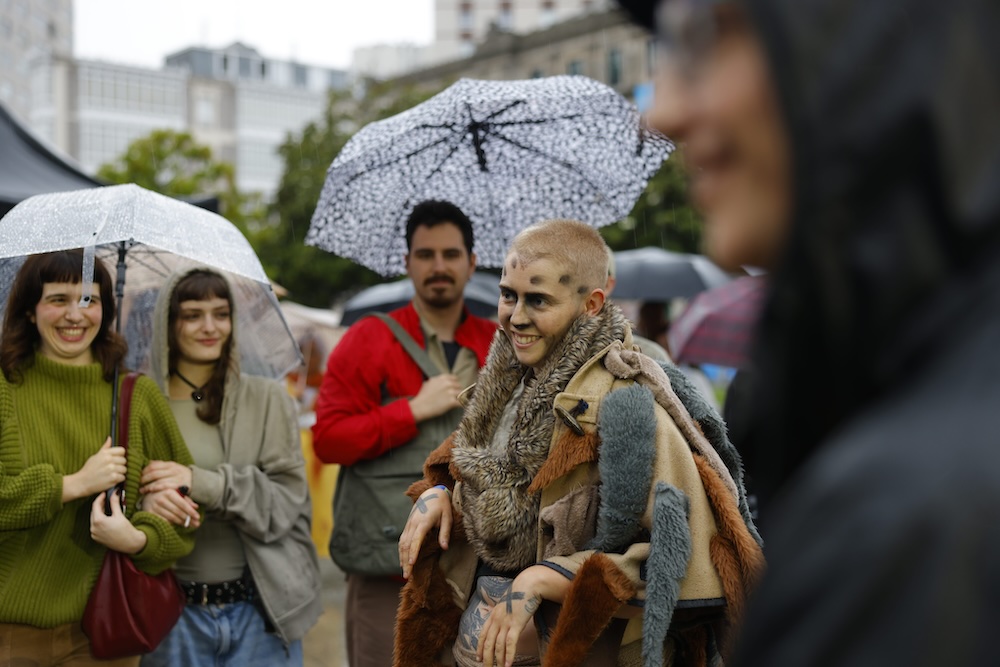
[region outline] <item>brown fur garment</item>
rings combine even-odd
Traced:
[[[624,340],[630,325],[615,304],[607,304],[598,316],[583,315],[574,322],[560,344],[550,354],[546,363],[532,372],[517,361],[512,345],[501,331],[495,337],[485,366],[480,375],[474,395],[454,437],[452,456],[453,467],[462,479],[461,496],[466,534],[481,558],[499,571],[517,571],[535,562],[540,495],[528,488],[548,458],[555,421],[552,408],[557,394],[562,391],[583,364],[613,342]],[[507,442],[495,442],[494,433],[507,401],[524,377],[525,386]]]
[[[439,658],[443,651],[449,650],[457,637],[462,611],[453,601],[451,590],[438,564],[440,548],[434,541],[426,540],[413,569],[410,579],[402,590],[396,621],[396,634],[393,663],[394,667],[429,667],[442,664]]]
[[[583,663],[591,647],[608,625],[615,612],[636,594],[635,585],[613,563],[605,554],[596,551],[579,569],[564,600],[559,617],[543,658],[543,667],[575,667]]]

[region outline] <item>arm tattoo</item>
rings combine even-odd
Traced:
[[[478,581],[481,595],[491,605],[496,605],[503,597],[510,587],[512,580],[505,577],[493,576],[481,576]]]
[[[480,636],[486,620],[486,616],[482,615],[479,609],[475,607],[470,614],[468,611],[463,617],[461,625],[462,627],[462,641],[465,646],[474,650],[478,649],[478,640]]]
[[[512,582],[506,590],[506,594],[503,598],[506,604],[506,610],[508,614],[513,614],[513,602],[516,600],[521,600],[525,598],[525,594],[521,592],[514,592],[512,589]]]
[[[425,497],[423,496],[419,497],[414,505],[414,509],[420,510],[421,514],[426,514],[428,511],[426,501],[432,499],[438,498],[438,494],[432,494]]]
[[[541,603],[542,599],[541,597],[536,595],[526,602],[525,609],[528,614],[533,616],[538,609]]]

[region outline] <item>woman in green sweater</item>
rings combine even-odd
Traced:
[[[83,253],[78,250],[34,255],[26,259],[11,288],[0,337],[0,615],[0,664],[63,665],[138,665],[138,657],[112,661],[95,661],[79,624],[107,548],[130,554],[137,567],[151,573],[161,572],[193,548],[192,531],[176,527],[157,516],[136,509],[141,469],[151,459],[168,459],[188,464],[192,462],[169,408],[153,381],[141,376],[135,386],[129,426],[128,460],[119,448],[112,448],[109,436],[112,380],[125,355],[126,343],[111,328],[116,312],[111,277],[100,261],[95,262],[92,290],[83,290]],[[112,502],[112,516],[103,515],[104,490],[124,480],[127,507]]]

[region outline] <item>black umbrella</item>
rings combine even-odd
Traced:
[[[674,252],[655,247],[646,247],[637,249],[614,252],[615,276],[616,281],[613,294],[615,298],[648,301],[663,301],[680,297],[690,297],[700,292],[729,282],[731,278],[728,274],[703,255]]]

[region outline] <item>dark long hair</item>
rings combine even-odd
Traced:
[[[233,301],[228,283],[222,276],[215,272],[203,269],[196,269],[187,274],[176,284],[170,297],[168,321],[169,370],[171,374],[176,373],[177,367],[178,347],[176,339],[176,324],[180,309],[180,304],[185,301],[201,301],[216,298],[226,299],[230,307],[230,317],[233,317]],[[204,388],[205,400],[196,412],[197,416],[206,423],[214,425],[220,423],[226,376],[229,370],[232,357],[231,352],[235,327],[224,345],[209,381]]]
[[[41,338],[37,326],[30,318],[40,300],[45,283],[81,283],[83,268],[83,250],[75,249],[28,256],[17,275],[9,295],[0,338],[0,369],[9,383],[21,382],[23,370],[32,364]],[[94,260],[94,281],[99,284],[102,313],[102,321],[91,348],[96,361],[102,365],[104,379],[111,382],[116,369],[120,368],[127,351],[127,342],[111,328],[116,315],[116,306],[111,275],[99,259]]]

